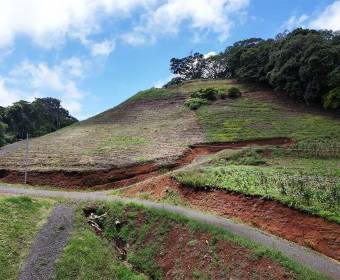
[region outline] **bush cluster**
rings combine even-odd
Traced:
[[[183,104],[191,110],[196,110],[202,106],[204,105],[208,105],[208,101],[204,99],[200,98],[191,98],[189,99]]]
[[[207,100],[211,101],[215,101],[217,99],[218,91],[217,89],[213,88],[208,88],[204,89],[200,89],[200,90],[195,92],[191,94],[191,98],[198,98]]]
[[[236,87],[232,87],[228,89],[228,97],[231,98],[237,98],[241,96],[241,90],[240,92],[239,88]]]

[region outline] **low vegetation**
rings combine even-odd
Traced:
[[[295,208],[319,215],[333,221],[340,222],[340,182],[339,163],[337,159],[302,158],[294,156],[293,152],[284,154],[281,149],[274,149],[273,155],[268,158],[261,157],[261,149],[248,149],[224,158],[220,158],[212,163],[179,173],[174,177],[182,184],[195,188],[215,188],[243,193],[247,195],[254,195],[274,199]]]
[[[86,224],[86,219],[82,216],[82,212],[80,209],[77,213],[75,224],[75,229],[69,242],[65,249],[63,254],[56,264],[56,280],[67,280],[76,279],[80,280],[91,279],[144,280],[148,279],[141,274],[133,271],[129,266],[127,266],[118,259],[117,253],[110,242],[100,237]]]
[[[232,87],[228,89],[228,97],[233,98],[237,98],[241,96],[241,90],[240,92],[239,88],[236,87]]]
[[[207,100],[200,98],[191,98],[189,99],[183,104],[191,110],[196,110],[202,106],[207,105],[209,104]]]
[[[40,199],[34,199],[26,197],[0,197],[0,279],[13,280],[18,279],[19,272],[21,265],[28,253],[31,244],[42,223],[47,217],[53,205],[52,201]]]
[[[255,93],[223,103],[218,103],[200,108],[196,111],[198,119],[206,134],[206,137],[209,142],[224,142],[283,137],[288,137],[300,143],[310,143],[307,145],[318,145],[318,150],[328,150],[338,146],[340,139],[340,124],[338,120],[330,117],[310,112],[300,112],[301,107],[293,107],[282,103],[276,102],[273,96],[267,96],[271,99],[265,100],[259,100]]]

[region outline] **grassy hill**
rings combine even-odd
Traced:
[[[187,82],[181,85],[166,89],[152,89],[140,92],[120,105],[87,120],[42,137],[31,139],[29,146],[28,167],[32,170],[60,169],[73,170],[106,169],[152,161],[168,162],[182,154],[189,145],[205,142],[224,142],[265,138],[288,137],[297,142],[297,148],[302,148],[308,150],[319,150],[323,153],[327,153],[339,155],[340,125],[339,120],[313,109],[309,109],[302,105],[298,105],[269,91],[262,91],[254,90],[244,85],[236,84],[230,80],[200,81]],[[220,92],[226,91],[232,86],[239,87],[243,92],[242,97],[237,99],[219,99],[211,104],[200,108],[196,111],[190,111],[183,103],[190,98],[190,94],[200,89],[214,87]],[[0,169],[22,169],[24,161],[25,143],[20,142],[1,148],[0,153]]]

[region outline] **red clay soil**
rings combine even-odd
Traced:
[[[248,249],[232,243],[222,238],[213,238],[210,232],[201,230],[193,232],[185,225],[175,223],[170,225],[170,230],[160,237],[158,229],[159,223],[151,224],[150,230],[146,234],[142,242],[135,242],[131,239],[127,250],[139,251],[149,246],[157,244],[158,250],[155,260],[162,271],[166,280],[175,279],[205,279],[204,276],[210,279],[222,280],[227,279],[294,279],[298,278],[296,274],[278,263],[273,261],[266,257],[258,257],[254,256],[254,252]],[[140,231],[148,218],[145,214],[139,213],[135,219],[134,227]]]
[[[276,263],[265,257],[257,259],[253,257],[253,253],[249,250],[238,246],[226,241],[218,241],[214,245],[211,236],[208,232],[195,232],[194,236],[186,227],[177,225],[171,229],[162,247],[160,255],[158,255],[156,260],[158,264],[163,271],[166,279],[195,279],[194,272],[198,280],[199,273],[211,279],[297,279],[296,275]]]
[[[124,186],[144,180],[151,176],[155,176],[156,173],[160,168],[159,164],[151,163],[150,164],[138,165],[122,168],[118,168],[110,170],[80,171],[30,171],[28,174],[28,178],[27,183],[31,185],[52,186],[71,189],[111,189]],[[24,173],[20,171],[6,170],[0,170],[0,180],[7,183],[22,183],[24,179]]]
[[[283,146],[291,144],[291,140],[287,138],[275,138],[271,139],[265,139],[250,141],[223,143],[198,144],[189,147],[182,156],[167,164],[163,165],[156,163],[137,164],[135,165],[103,170],[73,171],[62,170],[40,171],[29,171],[27,183],[31,185],[51,186],[72,189],[114,189],[130,185],[139,182],[156,175],[163,168],[173,169],[190,163],[196,158],[201,155],[205,155],[215,153],[224,149],[234,149],[254,145],[279,145]],[[22,183],[24,180],[24,174],[22,171],[8,170],[0,170],[0,180],[7,183]]]
[[[336,260],[340,261],[340,225],[316,216],[290,208],[278,202],[256,197],[249,197],[242,194],[218,191],[202,191],[182,186],[169,177],[164,176],[160,176],[152,180],[146,181],[139,184],[135,187],[124,191],[124,195],[131,196],[135,196],[139,193],[144,192],[149,192],[156,200],[164,197],[169,190],[174,190],[178,192],[183,202],[187,203],[191,206],[206,211],[213,212],[223,217],[235,219],[291,241],[295,242],[303,246],[307,246]]]

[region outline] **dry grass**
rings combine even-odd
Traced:
[[[51,134],[31,140],[28,164],[30,169],[76,169],[107,168],[125,165],[137,162],[174,157],[180,155],[188,145],[203,140],[203,133],[197,124],[195,114],[182,106],[186,96],[168,91],[168,95],[160,97],[156,94],[150,97],[133,98],[118,106],[88,120],[63,129]],[[0,168],[15,169],[22,169],[25,143],[17,143],[3,148],[0,152]]]

